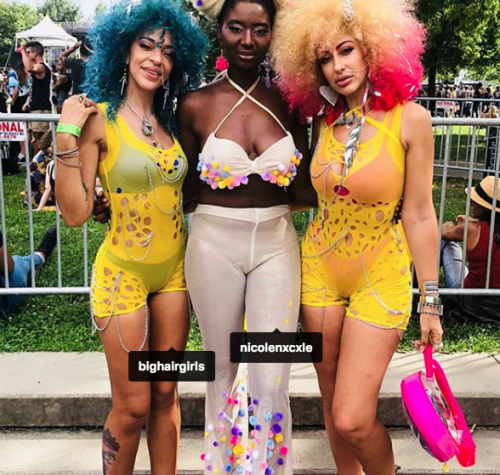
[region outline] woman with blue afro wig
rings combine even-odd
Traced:
[[[108,117],[113,120],[123,102],[124,98],[121,92],[126,62],[125,52],[129,51],[139,32],[157,27],[166,29],[170,34],[175,45],[175,62],[169,78],[170,92],[164,108],[164,91],[159,89],[154,98],[155,114],[166,127],[174,127],[172,110],[175,98],[180,94],[199,87],[203,71],[207,41],[189,15],[182,10],[183,0],[129,0],[115,5],[88,34],[94,51],[86,66],[86,81],[83,89],[93,101],[108,103],[107,111]]]
[[[108,232],[95,260],[91,289],[91,310],[93,324],[100,333],[106,356],[110,376],[113,406],[104,426],[102,450],[104,475],[132,475],[142,429],[146,425],[152,475],[176,473],[180,428],[180,414],[176,382],[148,381],[138,367],[129,369],[128,352],[184,350],[189,330],[189,314],[184,269],[184,222],[182,212],[182,187],[187,170],[187,160],[177,140],[172,134],[172,109],[176,95],[200,85],[206,40],[179,0],[136,0],[116,4],[91,32],[93,53],[86,70],[85,94],[76,95],[65,101],[57,131],[57,165],[56,184],[60,208],[65,222],[71,226],[82,226],[92,213],[97,175],[110,206],[111,220]]]

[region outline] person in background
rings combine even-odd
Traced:
[[[65,68],[72,82],[73,88],[72,94],[74,95],[82,93],[83,91],[81,86],[85,78],[85,68],[91,53],[91,48],[89,42],[86,37],[83,41],[79,41],[73,46],[62,53],[59,57],[63,68]],[[73,53],[79,49],[81,58],[68,57]]]
[[[474,92],[473,97],[475,99],[483,99],[485,96],[486,92],[484,88],[482,83],[481,82],[477,84],[477,87]],[[474,118],[480,117],[480,114],[482,110],[482,102],[478,101],[474,101],[473,106],[473,114],[472,114]]]
[[[0,231],[0,287],[6,287],[5,271],[7,267],[8,283],[11,288],[25,288],[30,286],[31,272],[31,255],[22,256],[18,255],[13,255],[7,250],[5,259],[4,245],[6,246],[3,235]],[[55,227],[51,227],[46,232],[35,252],[33,256],[36,271],[40,268],[50,256],[57,243],[57,233]],[[24,295],[7,294],[9,295],[0,295],[0,314],[10,312],[17,312],[22,303]]]
[[[494,105],[498,108],[500,108],[500,86],[496,86],[495,90],[493,93],[493,97],[495,100],[495,101]]]
[[[27,111],[29,95],[31,84],[30,78],[24,66],[22,54],[18,52],[14,52],[11,57],[10,64],[10,70],[8,74],[8,84],[9,94],[11,99],[10,108],[11,108],[10,113],[22,113]],[[21,162],[25,159],[25,146],[24,142],[20,142],[20,150],[18,156],[18,161]]]
[[[31,74],[32,80],[32,86],[30,104],[30,113],[35,114],[50,114],[52,111],[51,94],[52,84],[52,72],[50,68],[44,61],[44,46],[39,42],[33,41],[21,45],[23,61],[26,71]],[[40,150],[40,140],[43,134],[50,130],[49,122],[31,122],[31,129],[33,133],[34,141],[34,155]]]
[[[9,93],[11,97],[11,113],[21,113],[25,111],[25,106],[29,97],[30,83],[29,75],[25,69],[21,53],[16,52],[12,54],[10,62],[10,70],[8,74],[8,83]]]
[[[464,104],[463,113],[463,117],[471,117],[472,113],[473,102],[471,101],[465,101]],[[465,86],[464,89],[464,98],[467,99],[472,99],[474,95],[474,92],[472,86]]]
[[[57,112],[60,113],[62,109],[62,106],[65,100],[68,99],[72,86],[72,81],[67,72],[65,68],[64,63],[60,58],[56,64],[56,81],[53,88],[53,92],[56,94],[57,100]]]
[[[53,160],[52,136],[51,131],[44,133],[40,140],[40,150],[31,161],[30,168],[31,194],[32,206],[38,206],[45,191],[45,187],[47,171],[48,166]],[[28,190],[26,185],[25,196],[26,198],[28,194]],[[25,197],[25,199],[25,205],[27,202]]]
[[[466,191],[470,197],[472,208],[472,218],[469,218],[467,230],[468,235],[466,253],[467,266],[465,272],[464,289],[486,289],[486,284],[492,213],[495,213],[492,250],[490,288],[495,289],[500,289],[500,190],[497,191],[497,204],[493,212],[493,201],[495,186],[495,177],[491,176],[483,179],[477,186]],[[466,229],[466,221],[465,216],[458,216],[455,224],[451,222],[444,223],[443,228],[441,246],[441,259],[444,271],[447,288],[460,288],[463,256],[462,246],[457,243],[464,241]],[[491,297],[479,297],[466,295],[447,297],[445,304],[445,317],[468,322],[489,322],[500,323],[499,300]]]
[[[7,103],[9,99],[9,96],[8,91],[6,87],[6,78],[4,74],[0,72],[0,113],[7,113]]]
[[[42,211],[47,204],[54,206],[56,202],[55,195],[55,173],[54,160],[51,160],[47,166],[46,170],[44,191],[36,210],[37,212]]]

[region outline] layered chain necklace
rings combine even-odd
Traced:
[[[321,163],[317,159],[317,153],[325,132],[329,128],[333,128],[337,125],[345,125],[347,129],[352,129],[349,135],[344,152],[344,169],[341,175],[340,183],[334,188],[334,196],[329,205],[326,213],[323,213],[323,217],[319,225],[317,235],[313,236],[309,227],[309,237],[316,243],[319,239],[325,222],[337,200],[337,198],[343,194],[345,181],[354,162],[354,158],[358,152],[359,144],[368,111],[367,105],[369,93],[369,88],[367,85],[363,98],[362,104],[341,114],[335,122],[330,127],[324,125],[320,135],[312,160],[316,160],[319,165],[324,167],[322,171],[317,175],[311,174],[312,178],[318,178],[324,174],[324,187],[322,201],[326,206],[327,202],[327,193],[328,175],[333,162]]]
[[[345,126],[347,130],[350,130],[356,123],[361,113],[363,108],[363,104],[360,105],[346,111],[342,112],[336,121],[334,125],[338,125]],[[368,113],[369,109],[365,112]]]
[[[154,135],[154,129],[150,121],[150,119],[153,113],[152,109],[147,117],[142,117],[130,103],[129,101],[125,99],[124,102],[137,117],[141,120],[142,126],[142,133],[147,137],[151,139],[154,147],[159,149],[163,149],[162,144],[158,141]]]

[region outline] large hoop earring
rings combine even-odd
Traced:
[[[127,82],[127,65],[125,65],[123,75],[119,82],[121,83],[121,94],[122,98],[124,96],[124,92],[126,88]]]

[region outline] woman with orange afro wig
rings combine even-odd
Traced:
[[[424,30],[413,16],[410,1],[404,0],[293,0],[278,14],[273,39],[273,56],[282,91],[289,101],[306,116],[314,116],[312,148],[311,178],[317,194],[318,212],[302,243],[302,324],[305,331],[323,330],[323,362],[316,365],[324,407],[325,422],[339,475],[389,475],[395,473],[394,457],[388,432],[376,419],[377,398],[385,372],[411,316],[410,250],[421,287],[420,305],[421,340],[415,343],[420,349],[430,342],[435,352],[441,348],[442,330],[439,317],[442,313],[437,284],[438,229],[432,201],[433,140],[430,116],[424,109],[412,102],[420,87],[423,72],[419,57],[423,51]],[[392,218],[404,194],[401,224]]]

